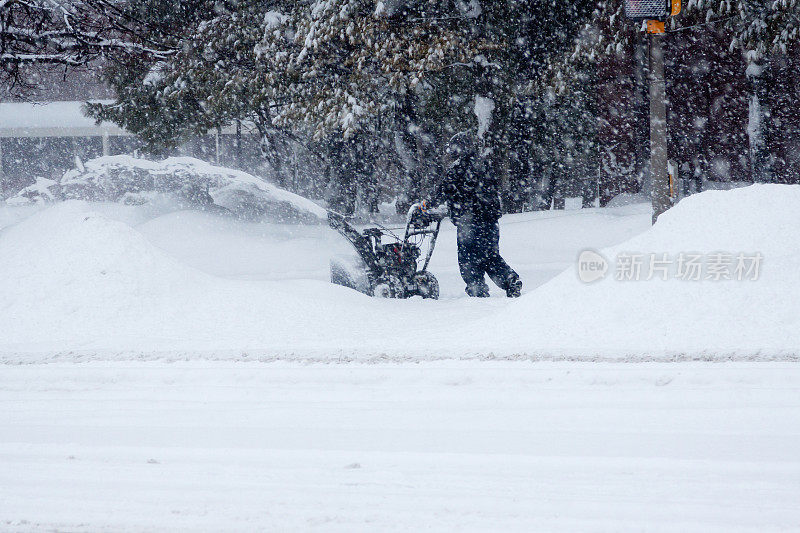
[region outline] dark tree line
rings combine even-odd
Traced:
[[[441,176],[443,147],[452,135],[467,128],[482,129],[482,146],[503,182],[507,211],[563,205],[565,195],[583,196],[586,206],[603,193],[601,174],[630,175],[639,186],[645,171],[638,162],[648,141],[637,133],[626,145],[619,141],[619,128],[637,129],[642,117],[626,122],[645,102],[615,104],[615,89],[643,83],[641,69],[631,73],[613,72],[614,58],[641,56],[635,25],[623,18],[619,0],[552,2],[541,0],[237,0],[85,0],[63,4],[53,0],[0,0],[0,54],[5,84],[25,86],[25,64],[77,65],[102,59],[104,77],[118,96],[113,104],[87,106],[92,117],[115,122],[138,135],[154,155],[234,123],[255,135],[275,182],[313,197],[325,197],[338,209],[375,211],[380,201],[397,200],[398,209],[427,194]],[[771,169],[768,70],[774,56],[786,52],[797,39],[797,0],[764,3],[751,0],[690,0],[685,15],[671,25],[723,24],[730,37],[729,49],[741,53],[754,99],[749,102],[760,129],[750,133],[753,155],[765,173]]]

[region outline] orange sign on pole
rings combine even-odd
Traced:
[[[647,20],[647,33],[652,34],[661,34],[665,33],[665,24],[663,21],[653,20]]]
[[[682,8],[682,4],[681,0],[671,0],[671,16],[676,16],[680,13]]]

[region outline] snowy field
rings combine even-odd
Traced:
[[[446,224],[431,269],[442,282],[442,300],[381,301],[327,283],[329,257],[350,251],[346,242],[326,226],[247,223],[163,205],[137,207],[72,201],[48,207],[0,207],[0,531],[359,530],[763,531],[800,529],[800,364],[800,187],[763,186],[698,195],[682,202],[651,229],[648,205],[504,216],[500,250],[526,283],[522,299],[507,301],[496,288],[489,300],[467,299],[456,266],[454,228]],[[574,268],[578,254],[589,247],[611,259],[620,253],[762,253],[763,267],[756,281],[616,281],[613,274],[590,286],[579,281]]]

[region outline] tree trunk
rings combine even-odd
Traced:
[[[770,153],[771,114],[769,104],[769,95],[767,78],[769,63],[765,58],[754,59],[751,57],[748,62],[746,73],[748,78],[750,91],[749,100],[749,117],[747,129],[750,147],[751,176],[754,182],[764,183],[773,182],[772,157]]]

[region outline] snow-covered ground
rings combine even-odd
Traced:
[[[494,357],[548,359],[748,359],[795,360],[800,350],[800,211],[800,186],[756,186],[732,191],[713,191],[686,198],[650,229],[648,208],[641,204],[617,208],[513,215],[503,219],[501,251],[524,279],[526,295],[514,302],[501,297],[478,301],[466,298],[457,272],[454,229],[446,225],[431,269],[442,281],[443,300],[379,300],[327,282],[329,257],[350,250],[347,242],[325,225],[249,224],[198,212],[166,212],[155,207],[66,202],[36,211],[8,208],[0,218],[8,221],[0,239],[0,358],[23,362],[58,359],[137,359],[198,357],[235,359],[428,358]],[[710,267],[698,282],[674,279],[680,253],[700,253],[709,259],[718,252],[762,258],[755,279],[709,281]],[[617,281],[614,259],[624,252],[642,254],[642,279],[647,277],[648,254],[667,255],[673,262],[669,280]],[[606,279],[592,284],[580,282],[574,265],[581,249],[599,249],[611,262]]]
[[[442,282],[442,300],[382,301],[327,283],[329,257],[350,251],[347,243],[326,226],[252,223],[160,205],[128,206],[71,201],[51,206],[0,206],[0,530],[136,531],[149,530],[451,530],[678,531],[785,530],[800,527],[800,365],[800,247],[800,187],[760,186],[735,191],[706,193],[684,200],[652,229],[647,205],[505,216],[500,249],[526,282],[521,299],[467,299],[457,270],[453,227],[446,224],[431,269]],[[583,284],[574,271],[578,254],[588,247],[611,259],[622,253],[760,253],[764,261],[757,281],[616,281],[612,268],[605,281]]]
[[[9,207],[1,217],[6,226],[0,234],[0,296],[0,356],[8,361],[38,361],[61,357],[90,359],[183,358],[185,353],[212,358],[311,357],[436,356],[469,322],[484,321],[509,305],[498,289],[490,302],[467,299],[457,268],[454,228],[447,222],[430,268],[441,280],[443,300],[380,301],[329,283],[329,260],[333,255],[352,252],[349,244],[327,225],[283,225],[245,222],[197,211],[170,211],[168,206],[129,206],[68,201],[49,207]],[[513,215],[505,218],[502,239],[504,253],[531,289],[573,265],[579,249],[589,246],[602,247],[624,240],[648,228],[648,209],[642,205],[616,209]],[[484,353],[490,352],[495,340],[487,336]]]

